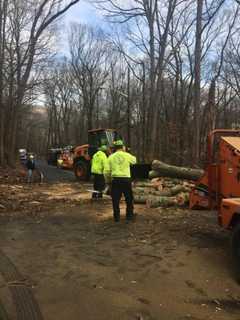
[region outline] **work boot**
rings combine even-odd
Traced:
[[[115,222],[119,222],[120,220],[120,215],[114,215],[114,220]]]
[[[97,199],[98,195],[96,192],[93,192],[92,194],[92,198],[93,200]]]
[[[127,224],[129,222],[135,222],[136,220],[137,213],[136,215],[136,213],[134,214],[130,214],[132,215],[127,214],[126,216],[126,220]]]

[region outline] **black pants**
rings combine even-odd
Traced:
[[[98,191],[100,193],[93,193],[92,196],[94,198],[102,198],[102,192],[105,188],[105,182],[104,175],[102,174],[94,174],[94,190]]]
[[[122,194],[124,195],[127,207],[126,208],[126,218],[130,220],[133,216],[133,194],[132,190],[131,179],[129,178],[114,178],[112,182],[112,193],[111,191],[112,198],[113,210],[114,218],[115,220],[119,220],[120,216],[120,209],[119,205]]]

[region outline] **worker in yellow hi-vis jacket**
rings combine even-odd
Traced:
[[[112,183],[112,188],[111,193],[112,199],[114,220],[117,222],[120,220],[120,210],[119,205],[122,194],[124,195],[127,207],[126,210],[126,220],[133,220],[134,216],[133,208],[133,194],[132,190],[131,177],[130,166],[136,163],[136,157],[125,151],[125,147],[122,140],[117,140],[114,144],[116,152],[109,156],[104,170],[105,180]]]
[[[97,191],[92,193],[92,198],[94,199],[98,198],[102,198],[102,193],[105,188],[104,169],[106,164],[107,158],[107,154],[106,156],[107,151],[107,147],[106,145],[102,145],[99,149],[94,155],[92,160],[91,171],[91,172],[94,176],[94,190]]]

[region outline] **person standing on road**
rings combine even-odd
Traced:
[[[107,147],[106,145],[102,145],[94,155],[92,160],[91,171],[94,177],[94,191],[97,191],[92,193],[92,199],[101,198],[102,198],[103,194],[103,190],[105,189],[105,185],[104,170],[106,164],[107,158],[107,154],[106,156],[107,151]]]
[[[112,186],[111,191],[113,210],[113,214],[115,222],[118,222],[120,219],[120,209],[119,205],[122,194],[124,195],[126,203],[126,220],[133,220],[135,216],[134,214],[133,197],[131,178],[130,166],[136,163],[136,157],[125,151],[125,147],[122,140],[117,140],[114,144],[116,152],[109,156],[104,172],[105,176],[106,182],[111,182]]]
[[[27,170],[28,170],[27,181],[29,183],[33,181],[33,172],[35,169],[35,162],[33,154],[30,154],[28,157],[26,164]]]

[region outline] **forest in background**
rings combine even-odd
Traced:
[[[140,161],[149,161],[155,158],[174,164],[195,166],[200,165],[205,161],[206,151],[206,140],[208,132],[215,128],[240,128],[239,116],[240,80],[240,6],[238,0],[134,0],[124,1],[116,0],[90,1],[104,15],[109,24],[109,29],[105,30],[100,27],[73,22],[66,31],[59,22],[59,18],[72,6],[81,1],[37,0],[0,0],[0,163],[14,165],[18,148],[24,147],[39,154],[45,154],[48,148],[69,145],[79,145],[87,142],[87,129],[103,127],[117,129]],[[56,44],[62,31],[67,32],[66,38],[68,51],[65,56],[59,55]]]

